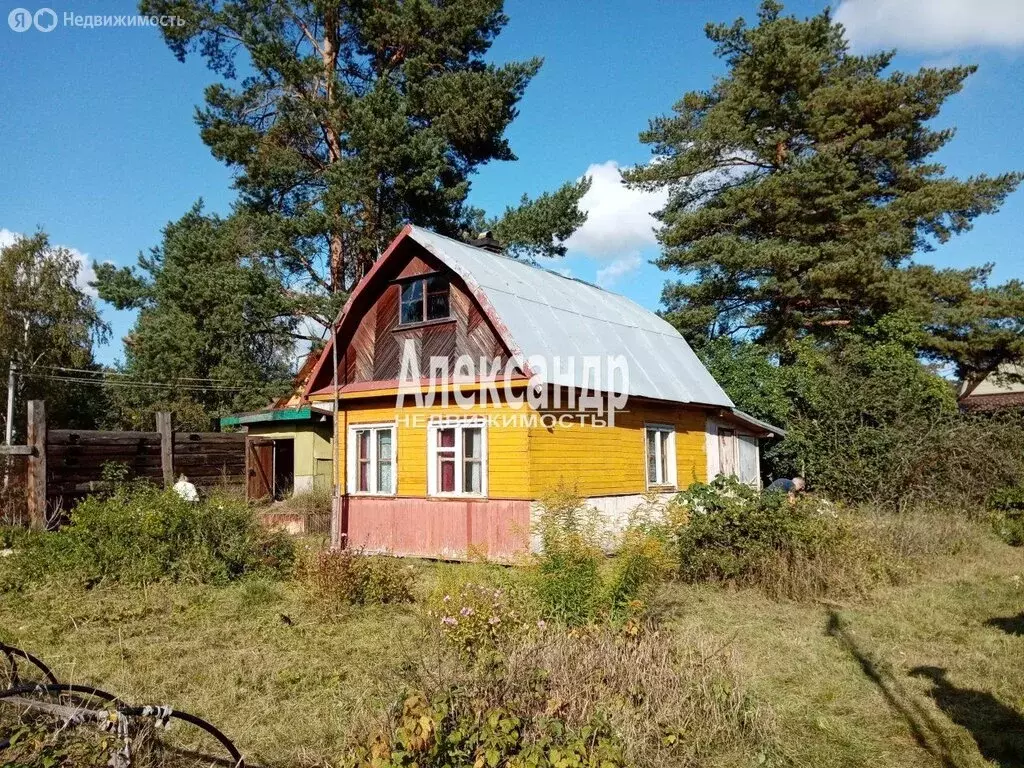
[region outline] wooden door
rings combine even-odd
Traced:
[[[757,437],[741,434],[738,438],[739,468],[739,478],[742,482],[760,490],[761,484],[760,479],[759,446]]]
[[[273,479],[273,463],[274,445],[272,440],[248,439],[247,444],[246,458],[247,468],[247,500],[254,501],[266,498],[272,495],[274,490]]]
[[[722,429],[718,429],[719,451],[720,473],[727,476],[737,476],[737,471],[736,442],[735,431],[731,429]]]

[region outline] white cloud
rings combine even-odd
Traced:
[[[925,51],[948,51],[964,47],[985,46],[1015,47],[1024,45],[1024,3],[1019,0],[843,0],[835,14],[835,20],[845,25],[851,44],[860,49],[887,47]]]
[[[620,279],[639,268],[643,261],[639,254],[634,253],[624,257],[616,259],[606,266],[598,270],[596,276],[596,284],[604,288],[609,288],[615,285]]]
[[[92,266],[92,261],[88,255],[72,247],[56,245],[56,247],[64,248],[78,261],[80,266],[78,275],[77,284],[85,293],[94,298],[98,295],[95,288],[89,286],[89,282],[95,280],[96,276]],[[0,248],[11,244],[24,235],[4,228],[0,228]]]
[[[623,252],[631,252],[656,243],[654,228],[659,225],[652,213],[664,207],[667,200],[667,191],[650,192],[628,189],[622,182],[619,164],[612,159],[603,163],[592,164],[584,173],[592,179],[591,187],[579,204],[588,214],[587,222],[566,241],[567,248],[598,258],[620,257]]]

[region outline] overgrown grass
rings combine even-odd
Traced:
[[[1024,551],[1000,544],[979,525],[977,547],[953,554],[934,551],[914,577],[846,602],[778,601],[760,589],[674,582],[662,587],[651,606],[662,628],[633,640],[624,629],[560,631],[550,625],[544,634],[511,643],[514,669],[548,669],[552,707],[590,707],[595,700],[614,710],[619,692],[628,691],[626,710],[607,713],[626,750],[645,752],[655,721],[684,723],[678,754],[670,751],[671,734],[650,754],[667,766],[692,764],[695,754],[708,766],[751,766],[763,750],[767,764],[879,768],[944,765],[913,734],[924,727],[930,741],[952,754],[947,767],[986,768],[975,740],[992,741],[1000,712],[1024,713]],[[162,582],[143,587],[105,583],[90,589],[54,582],[0,595],[0,638],[38,654],[64,679],[95,684],[135,702],[166,703],[209,719],[234,739],[252,762],[270,766],[336,766],[354,745],[386,730],[395,703],[415,685],[464,673],[466,662],[440,656],[436,641],[426,642],[418,607],[408,605],[360,606],[328,619],[298,582],[247,578],[222,586]],[[452,590],[465,580],[527,591],[530,583],[522,571],[494,566],[414,563],[417,595]],[[909,522],[891,533],[909,551],[921,553],[934,546]],[[961,706],[953,710],[931,677],[909,674],[918,667],[941,667]],[[838,611],[847,633],[869,665],[829,630],[830,611]],[[672,658],[673,676],[667,676],[657,654]],[[966,727],[965,713],[979,715],[982,723]],[[582,715],[566,710],[564,716],[576,724]]]
[[[515,569],[487,564],[430,564],[307,549],[292,580],[262,568],[243,569],[228,578],[194,579],[193,570],[173,571],[175,579],[138,578],[152,563],[125,571],[123,535],[140,536],[154,562],[147,515],[128,511],[128,523],[110,520],[111,506],[96,507],[97,524],[49,537],[119,577],[31,579],[0,596],[0,638],[38,654],[68,681],[94,683],[137,703],[166,702],[209,719],[234,739],[252,761],[270,766],[601,766],[905,766],[982,767],[981,753],[998,762],[1006,749],[1024,747],[1024,626],[1024,551],[999,543],[984,523],[932,511],[897,515],[796,505],[723,489],[701,489],[662,519],[648,514],[620,538],[616,555],[608,559],[590,512],[567,492],[539,525],[546,550]],[[197,544],[217,553],[216,535],[177,535],[179,554]],[[18,558],[2,558],[0,580],[22,572]],[[202,524],[177,522],[165,531],[206,531]]]
[[[298,571],[298,576],[308,587],[311,597],[328,615],[354,605],[404,603],[413,602],[414,575],[413,567],[394,558],[368,555],[359,550],[350,548],[337,551],[324,550],[308,552]]]
[[[118,485],[110,495],[89,497],[73,509],[70,524],[55,532],[33,533],[12,530],[6,537],[14,550],[0,576],[0,589],[15,589],[53,577],[90,586],[106,581],[146,585],[160,580],[223,583],[255,573],[277,576],[289,574],[294,558],[294,542],[283,534],[271,532],[260,526],[251,509],[244,502],[228,498],[213,497],[200,503],[189,503],[174,493],[142,483]]]
[[[954,555],[931,555],[927,568],[900,584],[879,587],[866,597],[851,601],[779,601],[766,597],[761,589],[724,590],[709,584],[675,585],[662,594],[662,613],[672,631],[683,639],[705,630],[730,643],[738,654],[754,695],[772,710],[788,764],[823,768],[931,766],[950,768],[991,768],[978,747],[995,741],[1008,725],[994,716],[1010,712],[1018,730],[1009,734],[1018,756],[995,765],[1014,766],[1024,752],[1024,733],[1019,728],[1024,716],[1024,670],[1018,661],[1024,656],[1024,558],[1018,551],[979,535],[978,549]],[[947,696],[928,677],[911,673],[919,667],[942,668],[955,693]],[[841,637],[833,631],[832,612],[837,613],[843,630]]]
[[[452,638],[442,627],[439,646],[425,645],[422,661],[413,667],[408,679],[411,689],[405,692],[364,745],[356,748],[342,764],[361,767],[416,766],[427,768],[456,765],[561,767],[572,766],[659,768],[666,766],[696,766],[728,756],[755,764],[771,764],[777,753],[770,717],[750,698],[730,652],[701,636],[682,641],[648,627],[638,633],[626,633],[606,625],[566,633],[552,625],[528,632],[499,635],[495,646],[501,654],[471,659],[447,652],[444,640]],[[466,637],[458,635],[460,651]]]
[[[845,508],[811,496],[790,500],[784,494],[760,493],[729,478],[719,478],[709,485],[697,484],[675,498],[667,508],[662,528],[675,553],[679,577],[692,583],[704,581],[758,587],[772,597],[782,599],[846,598],[865,595],[879,586],[902,583],[927,569],[929,561],[937,556],[964,553],[976,548],[983,528],[962,515],[933,510],[886,512],[871,507]]]

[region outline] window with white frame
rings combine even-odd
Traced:
[[[349,426],[347,452],[348,484],[349,492],[353,494],[384,495],[393,495],[395,491],[395,424],[360,424]]]
[[[674,428],[670,425],[654,425],[648,424],[645,428],[646,461],[648,486],[675,486],[677,482],[676,471],[675,436]]]
[[[485,423],[470,422],[432,424],[428,431],[428,494],[434,496],[487,496],[487,432]]]

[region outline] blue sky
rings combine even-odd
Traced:
[[[212,211],[226,212],[234,198],[229,171],[212,157],[200,139],[192,118],[205,86],[216,78],[198,57],[179,64],[153,28],[79,28],[60,25],[51,32],[15,32],[2,22],[13,8],[39,6],[3,0],[0,33],[0,239],[44,228],[55,243],[75,249],[86,259],[133,265],[139,252],[159,243],[161,228],[201,197]],[[592,213],[586,226],[570,241],[570,254],[558,267],[627,295],[655,309],[666,275],[647,262],[656,254],[649,213],[659,207],[659,198],[622,189],[615,168],[648,160],[649,152],[636,138],[650,117],[666,112],[686,90],[705,88],[722,69],[702,31],[706,21],[755,17],[757,0],[645,0],[597,1],[507,0],[506,9],[512,20],[491,51],[495,61],[541,55],[546,62],[527,92],[508,137],[520,160],[484,167],[474,180],[470,202],[492,212],[589,172],[596,181],[585,203]],[[842,0],[837,10],[857,48],[899,47],[896,67],[909,70],[927,64],[978,63],[981,69],[949,103],[937,123],[957,126],[958,136],[938,157],[956,175],[1024,169],[1024,4],[1016,0]],[[919,260],[949,266],[996,262],[995,279],[1024,278],[1024,192],[1016,192],[997,215],[977,220],[974,230]],[[51,3],[57,14],[134,14],[135,3],[100,0]],[[103,305],[103,314],[114,326],[113,340],[97,355],[103,363],[116,362],[133,317]],[[804,16],[819,11],[825,2],[789,2],[787,10]]]

